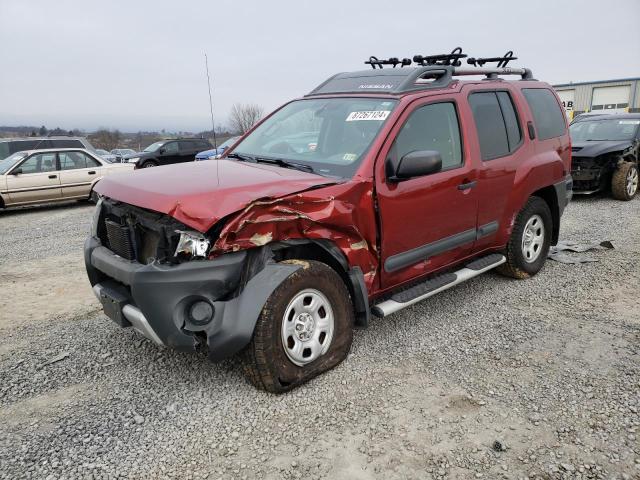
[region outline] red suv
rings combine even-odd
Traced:
[[[491,269],[522,280],[542,269],[550,245],[557,243],[561,215],[571,196],[571,144],[560,102],[550,85],[534,80],[529,69],[460,67],[462,54],[409,59],[370,60],[371,70],[336,74],[307,95],[282,106],[250,131],[219,162],[204,162],[140,171],[133,175],[104,178],[96,188],[101,197],[84,250],[88,276],[106,314],[121,326],[134,328],[156,343],[181,350],[205,350],[214,362],[241,351],[248,379],[257,387],[273,392],[284,392],[341,363],[351,347],[353,325],[366,326],[371,313],[383,317]],[[477,66],[497,59],[468,59]],[[500,78],[507,74],[521,77],[512,82]]]

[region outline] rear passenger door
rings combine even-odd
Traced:
[[[88,197],[90,193],[91,187],[94,181],[102,175],[102,165],[96,160],[83,152],[77,151],[69,151],[67,152],[59,152],[58,156],[60,164],[60,177],[62,192],[62,197],[67,198]]]
[[[18,165],[7,174],[7,183],[9,199],[12,204],[27,203],[33,202],[59,200],[61,197],[60,181],[56,164],[56,153],[40,153],[38,154],[33,154]]]
[[[522,163],[528,154],[523,137],[523,127],[518,117],[519,108],[515,103],[513,93],[507,88],[503,90],[476,90],[469,93],[468,103],[475,126],[478,147],[472,149],[475,155],[479,155],[478,190],[478,237],[474,249],[478,251],[495,245],[498,231],[510,220],[506,207],[511,195],[518,165]]]
[[[179,143],[180,155],[180,161],[183,162],[191,161],[195,160],[195,156],[198,152],[196,145],[199,143],[186,141],[181,141],[177,143]]]

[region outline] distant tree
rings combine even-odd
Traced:
[[[117,130],[110,130],[105,128],[101,128],[94,133],[90,135],[90,139],[93,144],[98,148],[104,149],[109,151],[118,147],[122,137],[121,131]]]
[[[33,129],[30,135],[31,137],[35,137],[37,136],[37,132],[34,130]]]
[[[44,125],[42,126],[41,126],[38,132],[39,135],[42,136],[46,136],[48,132],[48,131]]]
[[[254,126],[262,117],[264,113],[264,109],[258,105],[254,104],[240,104],[236,103],[232,107],[229,119],[230,129],[235,133],[244,134]]]

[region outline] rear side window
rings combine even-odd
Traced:
[[[10,142],[10,153],[14,153],[16,152],[35,149],[40,148],[49,148],[49,142],[46,140],[29,140],[27,141],[16,141]]]
[[[63,140],[51,140],[52,144],[52,148],[84,148],[84,146],[81,141],[77,140],[65,139],[61,139]]]
[[[563,113],[555,97],[551,91],[546,89],[523,89],[522,91],[527,102],[532,112],[534,118],[538,139],[543,140],[564,135],[566,131],[566,127]]]
[[[495,92],[480,92],[469,95],[469,104],[471,106],[479,140],[482,160],[489,160],[507,155],[510,152],[507,131],[498,98]]]
[[[77,169],[92,168],[100,165],[92,158],[88,156],[82,152],[62,152],[58,154],[60,163],[61,170],[70,170]]]
[[[442,169],[444,170],[462,165],[461,141],[458,120],[455,107],[452,103],[438,103],[421,106],[413,112],[403,126],[396,139],[395,144],[397,157],[401,158],[408,153],[415,151],[433,150],[440,153],[442,160]]]
[[[516,111],[509,93],[502,91],[496,92],[506,128],[510,152],[514,151],[520,143],[522,139],[522,135]]]

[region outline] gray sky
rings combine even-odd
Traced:
[[[207,51],[212,78],[216,121],[224,123],[233,102],[258,103],[269,111],[293,97],[302,95],[336,72],[362,69],[365,58],[444,53],[459,45],[471,56],[494,56],[512,49],[520,59],[515,64],[531,67],[536,78],[554,83],[640,76],[640,0],[437,1],[387,0],[208,1],[120,0],[0,0],[0,124],[92,129],[103,126],[128,131],[160,129],[198,131],[211,128],[203,53]]]

